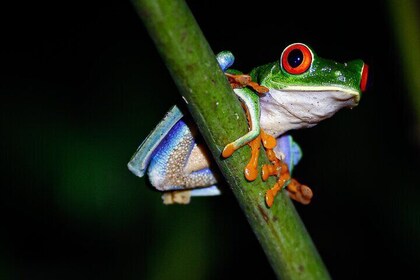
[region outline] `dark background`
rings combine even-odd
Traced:
[[[0,60],[1,182],[0,279],[222,279],[255,275],[273,280],[274,275],[259,245],[233,195],[229,193],[221,197],[193,199],[190,206],[165,206],[161,204],[160,194],[127,170],[126,163],[141,141],[174,103],[182,102],[171,78],[131,4],[127,1],[67,1],[2,4],[0,20]],[[277,60],[286,45],[299,41],[311,45],[320,56],[342,62],[358,58],[364,59],[375,73],[374,89],[364,95],[359,106],[352,110],[345,110],[314,128],[292,133],[304,150],[304,157],[295,171],[295,176],[314,190],[315,196],[310,206],[295,205],[334,279],[377,278],[388,276],[401,277],[420,272],[418,265],[420,260],[419,145],[414,113],[388,8],[383,1],[337,1],[333,5],[327,2],[261,1],[249,5],[240,1],[187,1],[214,51],[231,50],[236,56],[235,68],[248,72],[252,67]]]

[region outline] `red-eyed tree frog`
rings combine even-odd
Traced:
[[[248,76],[229,68],[234,62],[233,54],[227,51],[219,53],[216,57],[221,68],[225,73],[235,93],[244,106],[249,122],[249,132],[225,146],[221,156],[226,158],[232,155],[234,151],[247,144],[251,147],[251,158],[245,169],[244,175],[250,182],[258,177],[258,155],[262,144],[271,163],[262,167],[262,179],[267,180],[269,176],[276,176],[278,182],[266,192],[265,199],[267,206],[271,207],[278,192],[285,188],[291,198],[304,204],[308,204],[312,197],[311,189],[292,178],[290,174],[302,155],[300,147],[287,133],[291,130],[311,127],[333,115],[342,108],[351,108],[358,105],[361,95],[366,89],[368,81],[368,66],[361,59],[342,64],[318,57],[310,47],[301,43],[294,43],[284,48],[279,61],[254,68]],[[164,192],[163,198],[164,204],[179,203],[189,203],[191,196],[209,196],[221,194],[216,173],[204,144],[196,141],[198,132],[193,123],[187,121],[178,107],[174,106],[138,148],[128,164],[128,168],[137,176],[142,177],[147,171],[151,184],[158,190]]]

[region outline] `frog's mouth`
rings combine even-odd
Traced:
[[[279,90],[271,89],[265,96],[260,99],[262,111],[261,118],[261,126],[274,136],[278,136],[289,130],[311,127],[323,120],[329,118],[342,108],[351,108],[357,106],[360,99],[360,91],[345,87],[335,86],[289,86]]]
[[[332,94],[330,97],[338,101],[343,101],[352,100],[354,103],[351,107],[357,106],[360,100],[360,91],[350,88],[338,86],[303,86],[305,87],[299,86],[289,86],[279,90],[286,92],[290,94],[302,94],[309,93],[312,99],[318,99],[317,92],[320,96]]]

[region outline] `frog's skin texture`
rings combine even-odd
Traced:
[[[207,151],[205,146],[196,142],[196,127],[191,124],[184,121],[184,116],[178,107],[174,106],[168,112],[163,119],[142,143],[128,164],[128,168],[138,177],[143,177],[147,171],[148,176],[151,183],[157,190],[165,192],[163,199],[165,204],[179,203],[184,204],[189,202],[191,196],[209,196],[220,195],[221,191],[217,186],[217,173],[212,171],[212,162]],[[277,139],[276,153],[286,162],[291,170],[299,161],[302,155],[300,147],[295,143],[290,135],[286,135]]]
[[[232,142],[227,144],[222,154],[223,157],[229,157],[236,150],[246,144],[251,145],[252,156],[257,158],[261,140],[272,165],[263,166],[262,176],[265,181],[270,175],[277,176],[279,182],[266,193],[266,203],[270,208],[278,191],[286,187],[292,198],[305,204],[309,202],[312,195],[310,189],[291,178],[290,174],[302,155],[300,147],[293,140],[291,136],[286,134],[289,130],[311,127],[331,116],[342,108],[351,108],[357,105],[360,99],[361,92],[365,90],[367,81],[367,66],[360,60],[342,64],[320,58],[306,45],[297,43],[289,46],[284,50],[279,61],[261,66],[252,70],[249,76],[228,68],[233,64],[234,58],[230,52],[222,52],[217,55],[218,64],[226,74],[236,95],[245,106],[250,123],[250,129],[248,133]],[[217,185],[217,176],[205,146],[199,143],[195,126],[187,121],[175,105],[139,147],[128,164],[129,169],[137,176],[142,177],[147,171],[151,184],[158,190],[164,192],[163,198],[164,204],[179,203],[188,203],[191,196],[206,196],[219,195],[221,192]],[[255,180],[257,173],[257,166],[248,164],[245,170],[245,175],[248,180]]]

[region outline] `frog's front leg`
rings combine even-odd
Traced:
[[[222,157],[226,158],[230,156],[238,149],[258,137],[260,130],[259,122],[260,114],[259,96],[245,86],[250,85],[252,88],[251,81],[251,77],[248,75],[243,75],[242,73],[235,71],[236,74],[226,73],[228,69],[234,62],[234,57],[232,53],[228,51],[223,51],[217,54],[216,58],[220,67],[225,74],[234,90],[234,92],[241,101],[246,112],[250,128],[249,132],[236,140],[226,145],[222,153]]]
[[[275,138],[265,133],[260,127],[259,121],[260,117],[260,107],[259,96],[269,91],[269,89],[252,81],[250,76],[236,71],[232,73],[226,73],[226,70],[234,63],[234,57],[230,52],[226,51],[218,54],[217,59],[229,82],[235,93],[241,101],[246,112],[250,129],[248,133],[233,142],[226,145],[221,155],[226,158],[232,155],[232,153],[247,143],[251,148],[251,158],[245,168],[245,176],[247,180],[252,181],[256,179],[258,175],[258,160],[261,143],[262,142],[268,157],[273,165],[264,165],[262,171],[262,176],[263,180],[267,180],[269,176],[277,176],[277,182],[266,194],[266,204],[271,207],[278,192],[286,186],[290,197],[304,204],[308,204],[312,196],[312,191],[306,186],[299,184],[296,180],[291,178],[288,166],[285,162],[277,157],[274,151],[277,142]],[[283,138],[293,144],[292,138],[288,136]],[[251,91],[248,87],[252,88],[255,91]]]
[[[260,114],[260,109],[259,98],[254,92],[247,88],[239,88],[234,90],[235,93],[242,102],[244,106],[247,115],[250,128],[249,132],[244,135],[233,142],[226,145],[221,155],[226,158],[232,155],[234,151],[249,143],[258,137],[260,133],[260,126],[259,122]]]
[[[232,153],[247,143],[251,148],[251,158],[245,169],[245,176],[250,182],[256,179],[258,175],[257,169],[260,146],[260,127],[259,123],[260,113],[260,106],[258,94],[263,94],[269,91],[269,89],[254,82],[252,80],[250,75],[243,74],[238,71],[232,70],[228,73],[226,72],[230,66],[234,63],[234,57],[232,53],[228,51],[224,51],[219,53],[216,57],[219,64],[226,76],[237,97],[241,100],[246,113],[250,129],[248,133],[233,142],[226,145],[221,155],[226,158],[232,155]],[[253,91],[249,89],[251,87]]]

